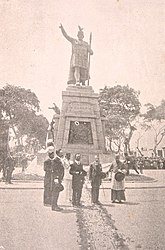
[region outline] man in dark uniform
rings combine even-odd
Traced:
[[[25,172],[25,168],[26,170],[28,166],[28,160],[26,154],[23,154],[23,157],[21,161],[22,171],[23,172]]]
[[[61,158],[63,157],[63,153],[61,149],[57,150],[56,151],[56,157],[57,158],[53,159],[52,167],[51,180],[51,191],[52,189],[51,196],[51,202],[52,210],[55,211],[61,211],[62,209],[57,204],[59,196],[60,191],[64,190],[63,189],[62,182],[64,175],[64,169],[63,164]]]
[[[141,174],[143,174],[144,164],[144,158],[145,157],[141,156],[138,161],[138,163],[139,169]]]
[[[73,164],[69,165],[71,166],[70,171],[71,176],[72,174],[72,187],[73,191],[72,198],[72,202],[73,206],[81,206],[80,199],[81,201],[82,190],[85,178],[85,177],[87,174],[87,173],[84,169],[83,171],[83,166],[80,161],[81,157],[81,156],[78,152],[75,156],[75,160],[74,160]]]
[[[135,156],[131,155],[128,155],[128,153],[124,153],[125,158],[125,162],[124,163],[126,164],[127,168],[127,175],[129,175],[130,169],[134,169],[137,174],[139,174],[139,173],[136,166],[137,166],[136,160]]]
[[[49,157],[44,163],[44,169],[45,173],[44,182],[44,205],[47,206],[51,205],[51,173],[53,168],[54,160],[54,147],[49,147],[48,150],[48,157]]]
[[[5,156],[3,151],[0,151],[0,173],[2,170],[3,176],[2,177],[2,181],[5,181],[6,180],[6,176],[5,163]]]
[[[99,156],[95,155],[95,160],[94,162],[90,164],[89,175],[89,179],[91,182],[92,190],[91,188],[91,193],[92,203],[95,204],[102,204],[99,201],[99,189],[101,184],[101,180],[103,177],[102,167],[100,163]]]
[[[14,169],[15,164],[14,159],[11,152],[10,152],[8,156],[5,161],[6,178],[6,184],[12,184],[11,180],[12,176],[12,174],[15,168]]]

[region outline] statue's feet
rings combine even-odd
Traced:
[[[76,86],[80,86],[80,82],[76,82]]]

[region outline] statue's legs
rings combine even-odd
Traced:
[[[79,86],[80,84],[80,68],[79,67],[75,67],[74,75],[76,80],[76,85]]]
[[[79,86],[80,86],[80,83],[82,83],[82,86],[85,86],[85,82],[88,78],[88,73],[87,69],[82,68],[78,67],[75,67],[74,70],[74,77],[76,81],[76,85]]]
[[[86,80],[88,80],[88,69],[84,68],[80,68],[80,81],[82,84],[82,86],[86,86],[85,83]]]

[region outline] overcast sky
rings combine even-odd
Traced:
[[[165,0],[73,0],[0,0],[0,25],[1,29],[0,50],[0,88],[7,83],[21,86],[28,88],[35,92],[39,99],[44,114],[49,118],[53,115],[53,111],[47,109],[55,102],[59,106],[61,106],[61,92],[66,89],[71,52],[71,44],[63,37],[59,28],[59,24],[62,23],[68,34],[72,37],[77,37],[78,25],[84,28],[85,37],[84,40],[89,42],[89,35],[91,31],[93,35],[92,46],[94,53],[91,60],[91,84],[96,92],[105,85],[112,86],[116,84],[128,85],[141,92],[140,100],[143,104],[148,102],[159,104],[161,99],[165,98],[165,31],[164,27],[165,21]]]

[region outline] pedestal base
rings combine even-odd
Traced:
[[[55,119],[54,133],[55,143],[56,148],[61,148],[66,153],[70,153],[73,155],[79,152],[82,156],[82,161],[85,165],[94,160],[94,155],[98,154],[101,155],[105,152],[105,144],[104,125],[105,119],[100,117],[100,111],[98,101],[98,94],[95,94],[91,86],[68,86],[66,90],[62,92],[62,108],[60,116],[56,116]]]

